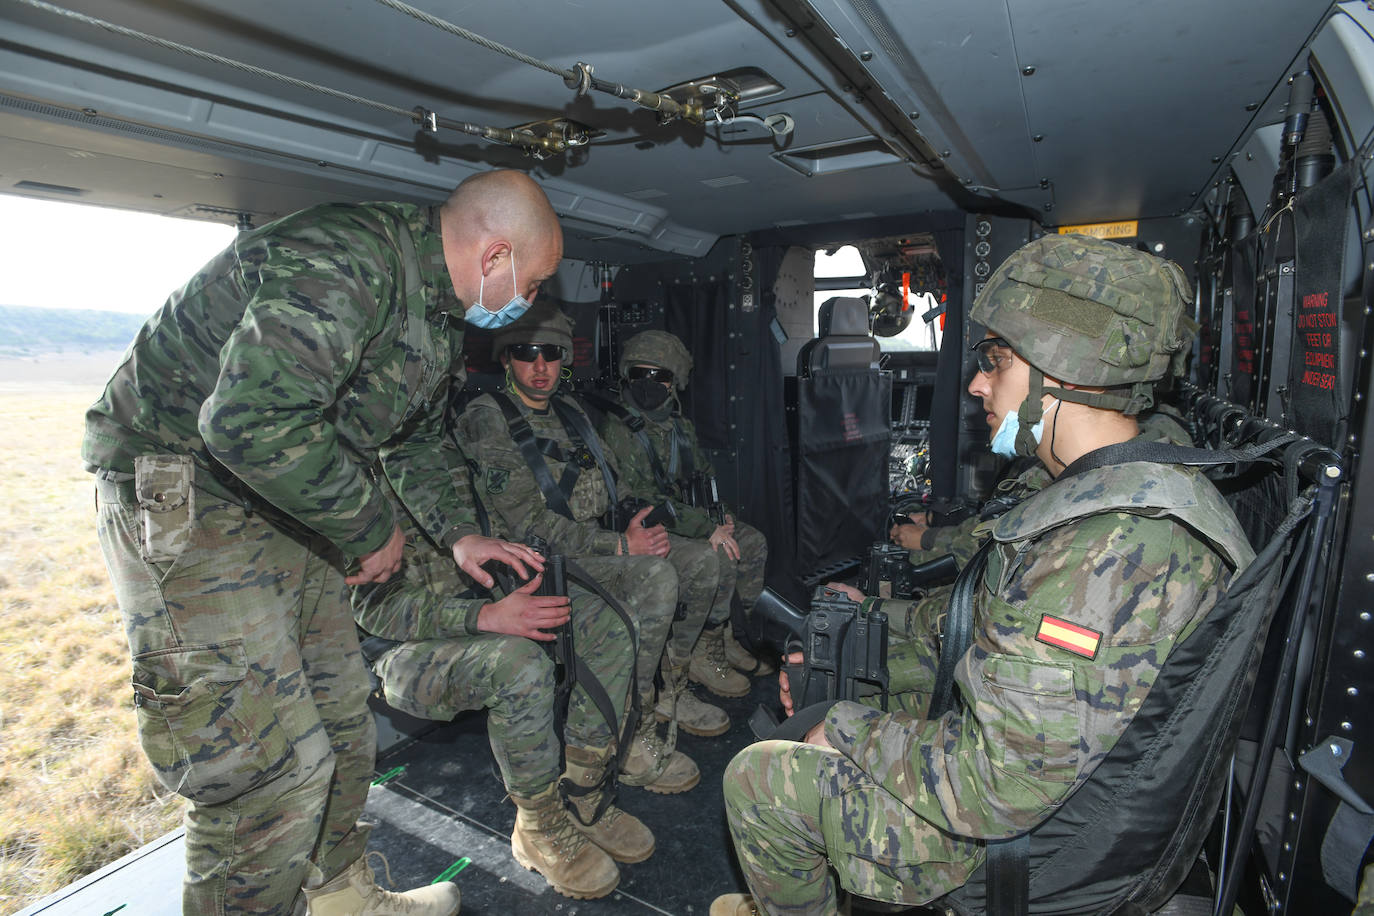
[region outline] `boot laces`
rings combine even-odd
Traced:
[[[575,828],[571,819],[561,807],[561,801],[555,796],[539,810],[538,829],[547,836],[554,851],[565,861],[570,862],[575,858],[588,841],[585,835]]]
[[[723,627],[718,635],[706,642],[705,655],[708,662],[718,673],[724,670],[732,670],[726,652]]]
[[[372,879],[365,903],[372,906],[383,905],[401,912],[411,912],[417,910],[422,904],[404,894],[387,890],[378,885],[375,879],[375,871],[371,863],[371,857],[376,856],[381,862],[387,885],[394,886],[394,881],[390,872],[389,863],[384,854],[376,850],[369,850],[365,855],[365,864]]]

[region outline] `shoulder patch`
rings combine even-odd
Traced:
[[[494,494],[499,494],[503,492],[509,483],[510,473],[508,469],[496,467],[487,467],[485,474],[485,483],[487,492]]]
[[[1101,641],[1101,633],[1049,615],[1043,615],[1035,637],[1037,641],[1060,648],[1089,659],[1095,658]]]

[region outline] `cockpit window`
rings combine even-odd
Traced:
[[[900,310],[902,290],[899,277],[896,283],[890,283],[869,273],[857,246],[847,245],[832,249],[816,250],[814,271],[813,334],[818,333],[819,323],[817,318],[821,304],[830,298],[840,296],[861,298],[868,302],[872,314],[875,302],[883,304],[885,313],[893,311],[896,296],[895,310]],[[907,293],[907,306],[910,316],[901,329],[889,335],[874,330],[883,352],[930,351],[938,350],[942,336],[939,318],[928,324],[920,317],[937,305],[932,293],[911,291]]]

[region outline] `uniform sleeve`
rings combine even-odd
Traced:
[[[937,721],[881,712],[848,702],[835,706],[824,728],[831,743],[924,819],[959,836],[986,838],[1009,836],[1038,824],[1089,775],[1117,742],[1153,684],[1168,653],[1217,598],[1225,566],[1213,552],[1172,521],[1114,514],[1093,517],[1046,534],[1009,574],[992,562],[976,601],[973,644],[955,669],[962,700]],[[1036,638],[1044,614],[1101,634],[1092,659]]]
[[[355,222],[325,219],[252,242],[253,247],[239,252],[244,284],[252,292],[242,319],[222,348],[218,382],[202,406],[198,426],[208,451],[270,504],[322,534],[351,556],[361,556],[385,545],[396,519],[389,502],[369,480],[363,461],[341,442],[328,413],[337,392],[355,371],[374,328],[386,320],[398,293],[390,278],[398,268],[376,232]]]
[[[414,518],[419,521],[428,537],[445,548],[449,548],[464,535],[481,533],[469,488],[455,486],[454,473],[466,473],[464,456],[444,432],[444,406],[447,402],[447,390],[442,388],[434,399],[435,406],[410,427],[403,430],[396,443],[382,451],[383,467],[393,488]]]
[[[688,538],[707,538],[712,534],[717,526],[706,510],[692,506],[680,500],[672,500],[678,517],[675,523],[667,529],[673,534]]]
[[[515,540],[523,540],[529,532],[546,540],[551,548],[570,556],[613,555],[619,544],[619,534],[602,529],[593,522],[575,522],[548,508],[542,492],[512,437],[504,416],[491,402],[479,399],[470,405],[458,421],[458,432],[464,448],[477,464],[474,483],[478,496]]]
[[[404,550],[402,571],[385,582],[353,587],[351,595],[352,610],[356,623],[369,634],[402,642],[438,638],[460,638],[476,634],[476,617],[482,606],[492,600],[488,597],[460,597],[468,587],[450,556],[440,552],[422,538],[413,537],[413,530]]]
[[[913,565],[918,565],[949,554],[954,556],[959,568],[963,568],[981,545],[983,538],[974,532],[981,522],[976,515],[963,520],[957,524],[930,528],[922,541],[930,546],[910,551],[908,556],[909,562]]]

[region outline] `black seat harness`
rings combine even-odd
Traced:
[[[570,447],[566,451],[553,440],[536,438],[532,428],[510,397],[505,392],[493,391],[488,393],[502,411],[513,439],[532,473],[550,509],[571,520],[573,516],[568,500],[582,471],[594,466],[599,468],[606,486],[609,505],[616,505],[616,488],[614,476],[596,435],[585,415],[570,403],[559,397],[551,398],[549,403],[569,438]],[[559,481],[555,482],[545,460],[546,456],[564,463],[564,470]]]
[[[1151,462],[1201,467],[1250,463],[1299,437],[1291,432],[1265,442],[1229,450],[1193,448],[1161,442],[1130,441],[1100,448],[1078,458],[1057,477],[1056,482],[1099,467],[1134,462]],[[994,539],[989,537],[962,570],[951,591],[936,678],[927,717],[933,720],[955,706],[954,670],[971,645],[974,597],[984,574]],[[987,912],[999,916],[1026,916],[1029,911],[1029,869],[1030,835],[1029,830],[1009,839],[986,842]]]

